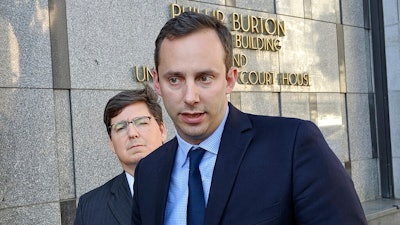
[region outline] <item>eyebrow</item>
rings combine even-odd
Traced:
[[[179,75],[183,75],[184,73],[176,71],[168,71],[160,75],[163,76],[170,76]]]
[[[217,74],[217,70],[210,69],[206,69],[204,70],[200,70],[195,72],[195,75],[208,74]],[[177,71],[168,71],[160,75],[163,76],[180,76],[185,74],[185,73]]]

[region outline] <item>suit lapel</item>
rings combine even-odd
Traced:
[[[108,202],[108,205],[112,213],[121,225],[130,225],[131,223],[132,201],[132,197],[126,177],[125,172],[124,172],[118,176],[113,184],[111,188],[111,197]]]
[[[251,124],[247,116],[235,108],[229,103],[230,110],[221,139],[221,142],[217,158],[213,174],[205,218],[205,224],[209,225],[214,224],[219,224],[225,208],[228,201],[242,160],[245,154],[247,148],[253,136],[251,129]]]
[[[154,210],[156,215],[155,218],[160,218],[157,224],[164,224],[165,216],[165,212],[167,201],[171,177],[176,153],[178,147],[178,143],[176,137],[170,141],[164,144],[165,149],[163,149],[164,154],[160,154],[160,160],[156,160],[159,162],[158,172],[157,170],[158,177],[157,175],[158,180],[157,181],[159,190],[157,193],[153,193],[157,202],[156,206]]]

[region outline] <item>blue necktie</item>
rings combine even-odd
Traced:
[[[204,225],[205,202],[203,189],[201,177],[199,167],[200,162],[206,150],[199,148],[190,150],[188,154],[190,159],[189,182],[189,192],[187,212],[187,225]]]

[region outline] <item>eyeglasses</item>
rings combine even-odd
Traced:
[[[110,128],[116,132],[118,134],[127,134],[129,124],[131,123],[136,127],[138,131],[141,131],[147,128],[150,124],[151,116],[143,116],[134,118],[130,121],[121,121],[114,124],[112,124],[108,127]]]

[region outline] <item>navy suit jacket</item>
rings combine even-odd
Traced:
[[[254,224],[273,225],[292,225],[296,224],[309,225],[350,225],[367,224],[363,210],[351,179],[338,159],[328,146],[318,127],[311,122],[297,119],[253,115],[244,113],[229,104],[230,110],[222,136],[219,150],[214,169],[205,216],[205,225],[212,225],[222,224],[231,225],[249,225]],[[170,178],[178,145],[176,137],[140,161],[136,168],[134,189],[133,224],[158,225],[164,224],[164,215],[169,187]]]
[[[132,209],[132,198],[125,172],[123,172],[103,185],[85,194],[80,197],[76,214],[74,225],[131,225]]]

